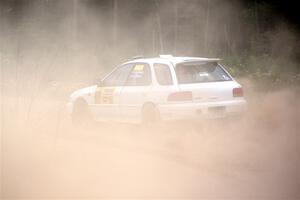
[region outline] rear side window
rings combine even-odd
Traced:
[[[182,84],[196,83],[211,82],[230,81],[231,79],[229,76],[218,63],[212,62],[208,63],[181,63],[176,65],[176,73],[178,80],[179,83]]]
[[[129,86],[143,86],[150,85],[151,83],[151,77],[150,68],[148,64],[142,63],[136,63],[138,64],[134,64],[134,66],[126,82],[126,85]]]
[[[160,85],[172,85],[173,83],[171,72],[169,66],[165,64],[154,64],[154,69],[156,77],[157,80]]]

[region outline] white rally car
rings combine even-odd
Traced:
[[[117,67],[96,85],[78,90],[72,93],[68,105],[68,109],[71,114],[74,123],[86,122],[86,120],[105,121],[113,121],[131,123],[139,123],[143,122],[150,123],[159,121],[176,120],[197,120],[203,118],[223,118],[242,114],[246,108],[246,102],[243,96],[243,91],[241,85],[235,81],[222,65],[218,64],[219,59],[211,58],[189,57],[174,57],[170,55],[163,55],[156,58],[135,58]]]

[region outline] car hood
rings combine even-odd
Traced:
[[[93,85],[93,86],[86,87],[81,89],[79,89],[73,92],[70,96],[71,100],[88,93],[94,92],[97,87],[97,85]]]

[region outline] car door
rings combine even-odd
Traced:
[[[155,101],[159,104],[163,104],[167,103],[168,96],[173,93],[178,92],[179,89],[177,85],[175,73],[174,68],[169,65],[171,64],[167,63],[160,62],[158,63],[154,63],[153,66],[155,77],[156,83],[156,87],[153,88],[153,93],[155,93],[155,98],[154,96]]]
[[[121,92],[120,99],[120,106],[122,121],[131,122],[136,122],[140,119],[141,115],[141,111],[143,104],[147,101],[148,97],[148,93],[151,88],[152,81],[151,74],[151,70],[149,64],[145,63],[135,63]]]
[[[102,80],[100,85],[98,85],[95,94],[95,100],[92,106],[93,108],[91,109],[97,121],[118,121],[120,116],[119,106],[120,100],[120,94],[123,86],[126,81],[128,76],[132,69],[133,64],[126,64],[118,67],[115,70]]]

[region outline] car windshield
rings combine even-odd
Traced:
[[[209,82],[230,81],[231,79],[230,77],[217,62],[210,62],[208,63],[181,63],[176,65],[176,73],[178,81],[181,84],[198,83]]]

